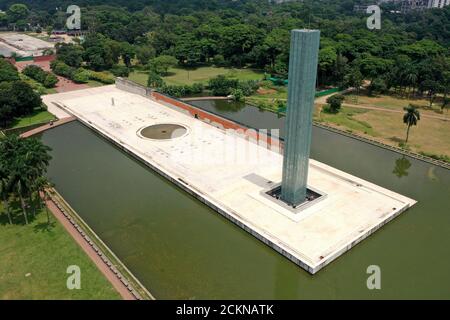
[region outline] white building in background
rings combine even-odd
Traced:
[[[434,8],[443,8],[448,5],[450,5],[450,0],[405,0],[403,1],[402,2],[402,6],[401,11],[404,12],[408,12],[414,10],[422,10]]]

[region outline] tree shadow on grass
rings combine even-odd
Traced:
[[[44,111],[46,111],[46,109],[42,108],[37,108],[32,111],[31,113],[27,114],[22,117],[16,118],[14,118],[10,126],[12,128],[19,124],[23,117],[31,117],[29,118],[36,116],[40,113]],[[45,122],[44,120],[43,122]]]
[[[23,226],[26,225],[22,210],[20,203],[17,198],[9,202],[11,214],[12,225],[19,225]],[[41,209],[38,204],[34,202],[27,206],[28,213],[27,216],[29,224],[33,224],[41,213],[42,215]],[[5,225],[10,225],[8,217],[4,208],[0,208],[0,226]]]
[[[389,140],[390,140],[397,143],[403,143],[404,141],[405,140],[400,138],[393,136],[395,137],[390,137]]]
[[[42,232],[52,232],[56,225],[56,222],[51,222],[49,223],[45,222],[44,222],[36,224],[33,228],[35,233]]]

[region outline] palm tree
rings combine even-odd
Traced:
[[[407,126],[407,133],[405,143],[407,143],[408,142],[410,126],[417,125],[417,123],[420,119],[420,113],[417,109],[417,108],[410,104],[409,106],[404,108],[406,112],[403,117],[403,122],[408,125]]]
[[[27,205],[24,197],[29,198],[29,206],[33,201],[32,195],[37,188],[43,189],[48,182],[42,178],[47,170],[51,157],[49,154],[50,148],[44,145],[41,141],[34,138],[22,139],[16,136],[8,136],[0,141],[0,168],[2,172],[0,172],[1,194],[3,201],[7,200],[11,192],[17,195],[20,200],[21,206],[26,225],[28,222]],[[34,209],[32,214],[35,216]]]
[[[29,174],[29,168],[25,164],[23,160],[19,158],[13,163],[12,168],[11,174],[9,182],[9,188],[15,191],[16,195],[19,197],[23,215],[25,220],[25,223],[28,224],[28,220],[25,199],[24,201],[24,196],[28,194],[29,190],[28,185],[29,187],[30,182],[28,178]]]
[[[417,84],[418,76],[417,71],[412,68],[411,68],[406,71],[405,78],[406,82],[409,87],[416,88]],[[408,93],[408,99],[410,96],[411,90],[409,90]]]
[[[51,157],[47,152],[51,149],[46,146],[40,141],[34,138],[30,138],[22,141],[21,152],[21,157],[24,161],[22,170],[25,177],[22,181],[25,188],[21,189],[27,192],[21,196],[28,195],[29,203],[31,206],[33,216],[35,217],[35,211],[33,205],[32,207],[33,199],[32,194],[35,189],[33,183],[38,179],[42,177],[46,171],[50,161]]]
[[[44,145],[40,140],[33,138],[29,138],[25,140],[24,139],[22,145],[24,157],[26,164],[31,168],[30,175],[36,178],[43,175],[46,171],[50,161],[52,157],[47,153],[51,150],[49,147]]]
[[[47,217],[47,223],[50,224],[50,217],[48,209],[45,202],[47,199],[47,189],[53,187],[53,185],[45,176],[41,176],[36,179],[34,183],[34,187],[37,192],[40,206],[41,210],[43,205],[45,206]],[[43,197],[41,199],[41,193]]]
[[[8,189],[7,188],[7,180],[8,176],[6,172],[5,168],[1,163],[0,166],[0,197],[1,197],[4,209],[5,210],[10,224],[12,224],[12,219],[9,205],[9,201],[8,201],[10,193]]]
[[[11,190],[9,182],[10,178],[10,172],[9,163],[8,159],[15,154],[16,149],[16,145],[13,137],[8,138],[4,138],[0,140],[0,196],[10,224],[12,224],[12,220],[10,208],[9,201]]]

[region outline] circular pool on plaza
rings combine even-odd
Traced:
[[[188,131],[187,127],[179,124],[169,123],[162,123],[160,124],[156,124],[144,127],[138,130],[138,135],[142,138],[150,139],[155,140],[169,140],[182,137],[186,135]]]

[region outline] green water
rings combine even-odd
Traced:
[[[312,157],[318,160],[360,177],[418,200],[418,204],[316,274],[312,276],[219,215],[126,155],[82,125],[75,122],[51,130],[43,134],[42,140],[53,149],[49,175],[62,195],[156,297],[164,299],[211,298],[244,299],[376,298],[450,298],[450,171],[391,152],[386,150],[317,128],[313,131]],[[232,112],[235,117],[245,109],[245,116],[238,117],[240,122],[251,122],[261,116],[272,120],[272,127],[279,127],[283,123],[274,115],[250,107]],[[381,268],[382,290],[369,291],[366,286],[366,270],[369,265],[377,265]],[[228,117],[225,106],[203,106]]]

